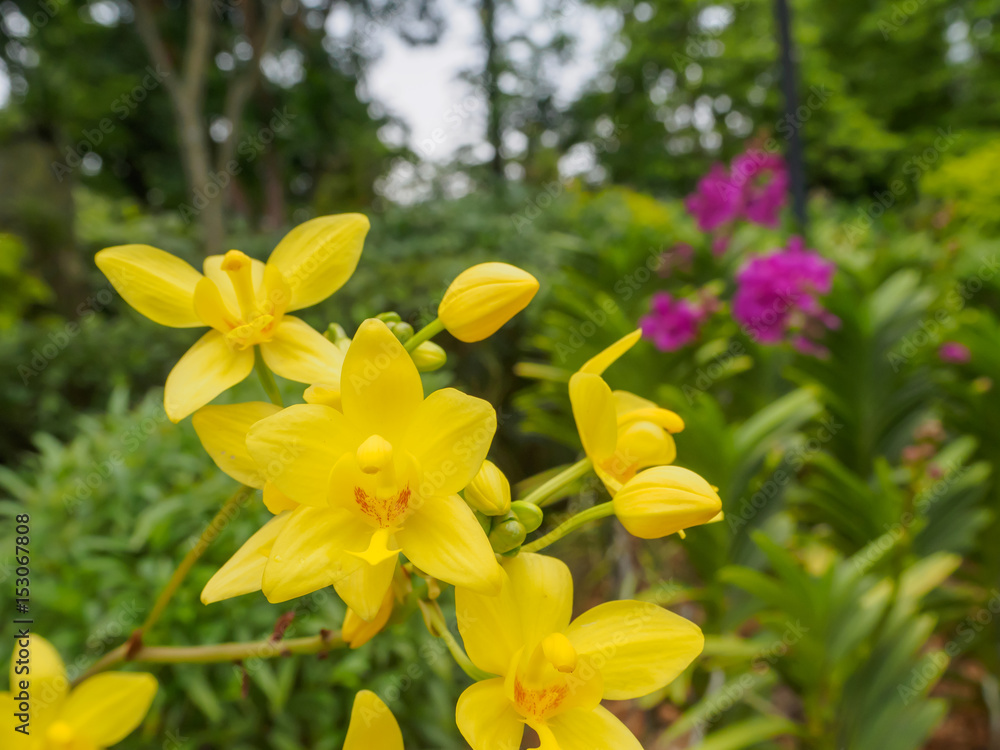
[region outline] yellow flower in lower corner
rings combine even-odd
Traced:
[[[612,495],[641,469],[651,466],[670,464],[676,457],[676,447],[672,434],[683,430],[684,422],[676,413],[659,407],[654,403],[626,391],[612,391],[602,377],[603,371],[641,339],[641,331],[637,330],[619,340],[587,362],[570,380],[569,391],[573,413],[585,452],[592,461],[596,472]]]
[[[506,576],[500,596],[485,596],[460,587],[455,590],[458,625],[469,657],[477,667],[498,677],[475,683],[460,696],[456,712],[459,729],[473,750],[515,750],[521,746],[525,724],[536,731],[545,750],[642,750],[640,743],[618,719],[600,705],[602,699],[623,700],[647,695],[669,684],[702,652],[704,638],[696,624],[649,602],[615,601],[599,605],[571,621],[573,586],[569,568],[557,559],[535,554],[522,554],[503,563]]]
[[[265,363],[278,375],[298,382],[313,383],[327,377],[331,370],[339,372],[344,354],[334,345],[299,318],[285,314],[321,302],[345,283],[356,267],[369,226],[367,218],[357,213],[313,218],[290,231],[276,247],[265,265],[236,250],[204,259],[204,276],[178,257],[148,245],[124,245],[105,249],[96,254],[95,262],[128,304],[153,321],[174,328],[211,327],[177,363],[167,378],[164,400],[168,418],[177,422],[248,376],[254,366],[254,347],[258,346]]]
[[[3,748],[33,750],[98,750],[118,744],[139,725],[148,711],[159,685],[151,674],[141,673],[107,672],[90,677],[71,690],[60,656],[48,641],[36,634],[18,641],[12,657],[10,692],[0,692],[0,710],[5,720],[0,732]]]
[[[410,356],[382,320],[369,319],[361,325],[345,357],[340,383],[343,412],[322,404],[296,404],[258,422],[250,428],[246,447],[268,481],[299,506],[276,517],[252,537],[208,583],[201,596],[205,604],[261,589],[271,602],[282,602],[333,585],[343,600],[365,621],[376,617],[389,587],[400,552],[428,575],[450,583],[495,593],[503,575],[488,540],[472,509],[456,494],[470,482],[483,463],[496,429],[496,412],[487,402],[447,388],[424,397],[421,379]]]
[[[373,692],[363,689],[357,693],[353,707],[348,731],[343,750],[403,750],[403,741],[399,726],[387,705]]]

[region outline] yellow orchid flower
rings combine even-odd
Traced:
[[[677,466],[657,466],[640,472],[626,483],[613,497],[613,506],[616,517],[633,536],[646,539],[655,539],[683,531],[691,527],[722,520],[721,501],[715,489],[701,476],[687,469]]]
[[[477,342],[490,336],[527,306],[539,289],[539,283],[533,275],[513,265],[497,262],[489,262],[473,266],[461,273],[449,286],[438,308],[438,317],[448,332],[463,342]]]
[[[251,426],[246,443],[250,454],[269,482],[300,506],[279,515],[258,531],[208,583],[201,598],[208,603],[260,589],[271,602],[281,602],[333,585],[343,600],[364,620],[374,619],[384,599],[400,552],[426,573],[449,583],[495,594],[503,575],[486,536],[470,507],[456,494],[472,480],[483,463],[496,429],[496,413],[488,403],[450,388],[437,391],[424,398],[422,382],[410,356],[382,320],[369,319],[361,325],[345,357],[340,380],[342,411],[322,404],[295,404]]]
[[[397,723],[388,706],[373,692],[366,690],[357,692],[353,706],[350,722],[343,750],[404,750],[402,735]]]
[[[612,496],[642,468],[673,463],[676,457],[676,447],[672,434],[683,430],[684,422],[676,413],[659,407],[654,403],[626,391],[612,391],[602,377],[604,370],[635,345],[641,337],[641,331],[637,330],[619,340],[584,364],[570,379],[569,390],[573,413],[585,452],[592,461],[596,472]]]
[[[118,744],[139,725],[148,711],[158,688],[156,679],[148,673],[107,672],[88,678],[71,690],[63,662],[58,653],[46,639],[33,634],[18,640],[12,657],[9,692],[0,692],[0,711],[4,718],[0,736],[5,738],[3,748],[31,750],[98,750]]]
[[[455,590],[458,626],[470,659],[479,669],[498,676],[472,684],[460,697],[456,712],[458,728],[473,749],[520,748],[525,724],[537,732],[544,750],[642,750],[640,743],[618,719],[600,705],[602,699],[622,700],[636,698],[658,690],[678,676],[701,653],[705,639],[696,624],[649,602],[617,601],[601,604],[571,621],[573,582],[568,566],[555,558],[525,553],[504,561],[505,580],[500,595],[489,597],[460,587]]]
[[[344,214],[315,218],[291,230],[276,247],[265,265],[236,250],[204,259],[204,276],[180,258],[148,245],[125,245],[102,249],[95,257],[98,267],[127,302],[140,313],[162,325],[179,328],[207,326],[211,328],[177,363],[166,380],[164,402],[167,416],[176,423],[248,376],[254,366],[254,347],[258,347],[266,365],[277,374],[294,381],[312,383],[340,368],[344,356],[334,345],[300,319],[285,313],[314,305],[328,297],[347,281],[357,265],[370,222],[361,214]]]

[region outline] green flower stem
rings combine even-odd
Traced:
[[[276,405],[283,406],[283,401],[273,374],[265,362],[261,353],[259,345],[254,347],[255,369],[265,392],[271,402]]]
[[[544,507],[560,498],[560,494],[567,486],[589,473],[592,468],[592,462],[590,458],[584,458],[551,478],[519,500]]]
[[[126,645],[133,644],[133,648],[140,643],[142,635],[148,632],[162,615],[173,596],[195,563],[226,526],[238,507],[242,505],[253,492],[254,488],[244,485],[229,497],[202,533],[198,541],[187,553],[158,597],[150,613],[139,630],[134,633]]]
[[[486,672],[476,667],[450,631],[445,620],[443,613],[437,603],[419,599],[418,603],[422,611],[431,634],[443,640],[452,656],[468,677],[476,681],[482,681],[496,676]]]
[[[569,534],[581,526],[592,521],[605,518],[614,514],[613,502],[609,501],[590,508],[575,515],[557,527],[550,533],[522,547],[523,552],[535,552],[541,550]]]
[[[201,646],[141,646],[130,654],[128,642],[111,651],[73,681],[74,686],[89,677],[126,662],[138,662],[168,664],[233,662],[253,658],[267,659],[294,654],[314,654],[346,646],[339,631],[323,631],[319,635],[283,640],[268,639],[259,641],[229,643]]]
[[[446,329],[440,318],[436,318],[418,331],[409,339],[405,342],[404,346],[407,351],[412,352],[422,343],[429,340],[436,335]]]

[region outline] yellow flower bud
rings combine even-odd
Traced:
[[[395,602],[392,587],[390,587],[375,617],[370,621],[365,621],[353,610],[348,607],[341,629],[342,638],[352,649],[356,649],[368,642],[384,628],[392,614]]]
[[[438,369],[446,363],[447,357],[445,350],[441,347],[433,342],[429,341],[425,341],[418,346],[411,352],[411,356],[419,372],[430,372]]]
[[[490,461],[485,460],[476,476],[466,488],[464,494],[467,503],[473,508],[489,516],[505,515],[511,510],[511,492],[509,482],[503,473]]]
[[[628,531],[635,536],[646,539],[660,538],[710,521],[721,512],[721,501],[717,493],[709,483],[696,473],[678,466],[659,466],[642,471],[623,485],[613,499],[615,514]]]
[[[438,315],[445,328],[454,336],[464,342],[475,342],[487,338],[527,306],[538,290],[540,284],[535,277],[520,268],[504,263],[492,262],[473,266],[459,275],[448,288],[438,310]]]

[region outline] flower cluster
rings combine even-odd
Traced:
[[[819,355],[826,351],[817,342],[827,329],[839,327],[840,320],[820,304],[818,297],[830,293],[835,266],[817,253],[806,249],[801,238],[794,237],[790,240],[788,248],[753,258],[736,275],[738,287],[732,303],[733,316],[754,339],[764,343],[776,343],[788,338],[796,348],[805,353]]]
[[[675,298],[666,292],[657,292],[652,298],[649,314],[640,320],[640,327],[645,338],[651,340],[656,347],[662,351],[674,351],[687,345],[697,338],[700,326],[708,314],[708,307],[690,299]]]
[[[701,231],[718,233],[714,247],[719,253],[725,250],[724,234],[719,230],[725,230],[735,221],[742,218],[766,227],[775,228],[779,225],[780,212],[785,204],[789,178],[785,163],[781,155],[750,149],[733,159],[730,169],[718,163],[699,181],[695,192],[687,197],[685,204]]]
[[[346,282],[358,262],[368,222],[358,214],[317,218],[289,232],[264,265],[235,250],[205,260],[203,276],[181,260],[155,248],[133,245],[102,250],[96,262],[131,306],[159,324],[212,328],[177,364],[167,381],[164,408],[175,422],[193,413],[193,427],[216,466],[243,485],[237,498],[259,489],[270,517],[211,578],[200,595],[205,604],[260,591],[270,603],[284,602],[332,586],[348,607],[339,633],[323,631],[312,652],[340,645],[359,648],[413,603],[474,682],[457,702],[456,725],[475,750],[520,747],[525,726],[535,730],[544,748],[568,750],[642,748],[630,731],[600,704],[603,699],[629,699],[661,690],[700,654],[704,640],[697,625],[654,604],[628,600],[604,603],[572,619],[572,576],[564,563],[536,552],[591,520],[614,515],[632,535],[653,540],[722,518],[717,490],[695,472],[673,465],[681,416],[627,391],[612,391],[603,374],[641,338],[636,330],[591,359],[570,380],[568,394],[585,457],[515,500],[506,475],[487,458],[498,424],[493,405],[451,387],[427,393],[419,373],[443,365],[445,351],[429,339],[445,330],[464,342],[483,341],[528,305],[540,286],[532,275],[506,263],[484,263],[461,273],[447,289],[435,320],[417,332],[394,312],[362,321],[351,338],[337,325],[323,335],[286,313],[319,302]],[[117,743],[141,722],[157,689],[151,675],[105,673],[86,678],[67,698],[59,658],[43,639],[35,639],[34,697],[50,673],[63,681],[47,713],[30,707],[42,727],[37,748],[99,748]],[[386,704],[369,690],[358,692],[344,747],[402,749],[402,735]],[[563,497],[568,486],[592,470],[612,498],[578,514],[536,540],[525,540],[545,522],[545,507]],[[256,369],[271,401],[213,405],[209,401]],[[453,586],[463,647],[452,636],[437,602],[444,583]],[[301,403],[285,406],[271,372],[306,385]],[[141,629],[112,655],[120,661],[146,658]],[[177,588],[174,578],[155,608],[159,612]],[[231,659],[238,644],[226,644],[218,660]],[[250,653],[261,654],[260,644],[246,644]],[[175,579],[191,567],[185,559]],[[267,644],[282,638],[283,625]]]

